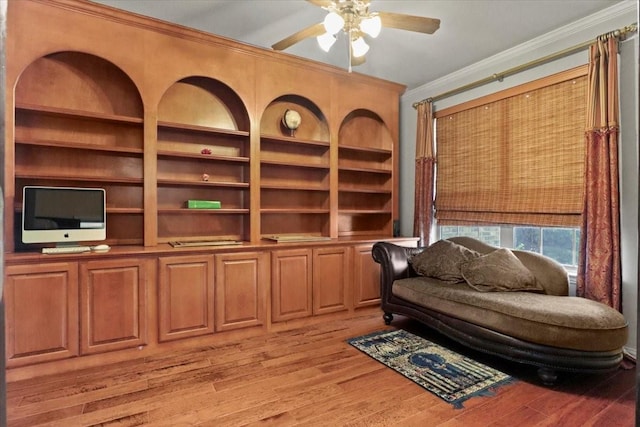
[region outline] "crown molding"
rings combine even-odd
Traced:
[[[471,75],[474,76],[482,72],[487,73],[487,69],[503,67],[506,62],[515,58],[529,54],[534,51],[551,46],[556,50],[570,46],[558,46],[565,40],[582,32],[597,28],[605,21],[622,17],[632,13],[637,14],[638,6],[636,0],[626,0],[596,13],[549,32],[543,35],[453,72],[445,76],[408,91],[404,95],[401,99],[413,102],[416,98],[426,98],[445,88],[458,86],[467,83],[464,79]],[[493,71],[487,74],[492,75]]]

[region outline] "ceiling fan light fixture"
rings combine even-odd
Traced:
[[[369,48],[369,47],[365,41],[362,37],[358,37],[357,39],[353,40],[351,44],[352,46],[352,53],[354,57],[359,57],[363,56],[368,52]]]
[[[334,35],[338,33],[344,26],[345,22],[342,16],[335,12],[331,12],[327,14],[323,22],[325,29],[330,35]]]
[[[382,26],[381,18],[377,15],[371,15],[361,20],[360,24],[360,28],[363,32],[372,37],[376,38],[380,33]]]
[[[282,51],[307,38],[316,38],[319,46],[328,53],[337,40],[339,32],[343,32],[349,55],[349,72],[353,65],[362,65],[365,61],[364,57],[370,48],[362,37],[368,37],[375,38],[380,34],[382,27],[386,27],[428,34],[433,34],[440,26],[440,20],[432,18],[385,11],[369,12],[369,7],[373,0],[305,0],[311,4],[327,11],[323,20],[296,32],[272,45],[273,50]]]
[[[319,36],[317,36],[317,41],[322,50],[328,53],[330,49],[336,41],[336,37],[333,35],[327,32]]]

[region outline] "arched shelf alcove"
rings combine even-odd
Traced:
[[[249,131],[249,117],[242,101],[236,92],[225,84],[217,80],[206,77],[192,76],[176,81],[163,95],[158,107],[158,120],[162,122],[203,127],[207,130]]]
[[[392,235],[393,219],[393,139],[383,120],[376,113],[363,109],[353,111],[344,118],[339,130],[338,193],[338,236]]]
[[[61,51],[39,58],[26,67],[21,74],[16,87],[16,104],[71,112],[75,111],[79,114],[91,114],[109,116],[122,116],[122,118],[141,119],[143,115],[143,106],[137,88],[128,75],[112,62],[92,54],[75,51]]]
[[[309,99],[296,95],[284,95],[272,101],[265,110],[261,119],[260,159],[261,193],[260,200],[261,236],[272,238],[328,238],[330,233],[330,134],[326,118],[319,108]],[[286,112],[293,113],[297,127],[285,119]]]
[[[187,242],[195,240],[239,241],[248,240],[250,235],[249,204],[250,173],[249,169],[250,161],[249,116],[240,98],[230,87],[219,81],[207,77],[193,76],[182,79],[168,88],[158,104],[157,171],[157,237],[159,242]]]
[[[107,217],[107,244],[142,244],[144,219],[143,208],[143,104],[137,87],[126,73],[110,61],[88,53],[73,51],[61,51],[38,58],[24,69],[15,87],[15,171],[14,194],[15,222],[20,221],[22,188],[26,185],[38,185],[76,187],[99,187],[106,189]],[[19,231],[15,233],[15,249],[21,250]]]
[[[298,140],[305,140],[323,142],[329,143],[329,133],[328,124],[324,114],[312,101],[302,96],[289,94],[281,96],[272,101],[267,107],[264,112],[261,119],[261,135],[272,137],[292,137]],[[300,123],[297,129],[293,132],[285,126],[283,121],[284,115],[287,110],[295,110],[300,116]]]

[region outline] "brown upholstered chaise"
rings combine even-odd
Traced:
[[[394,313],[405,315],[418,320],[468,347],[510,360],[538,367],[538,375],[546,385],[556,381],[558,371],[594,373],[604,372],[618,368],[623,356],[623,348],[627,339],[627,324],[622,314],[606,305],[582,298],[568,296],[568,276],[563,267],[551,259],[535,253],[513,250],[513,254],[533,273],[538,284],[545,288],[543,293],[513,291],[509,292],[480,292],[463,283],[449,283],[430,277],[418,276],[408,259],[426,249],[401,247],[387,242],[378,242],[373,247],[373,259],[381,265],[381,304],[386,324],[390,324]],[[469,237],[457,237],[449,240],[485,255],[497,249]]]

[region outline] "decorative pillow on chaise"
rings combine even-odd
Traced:
[[[465,281],[473,288],[479,291],[485,292],[492,291],[526,291],[543,292],[544,290],[541,286],[537,284],[535,277],[509,249],[505,248],[501,248],[463,263],[461,266],[461,273]]]
[[[411,257],[409,261],[417,273],[424,276],[433,277],[447,282],[458,283],[464,281],[460,268],[463,263],[480,256],[481,255],[477,252],[447,240],[440,240],[429,246],[422,252]]]

